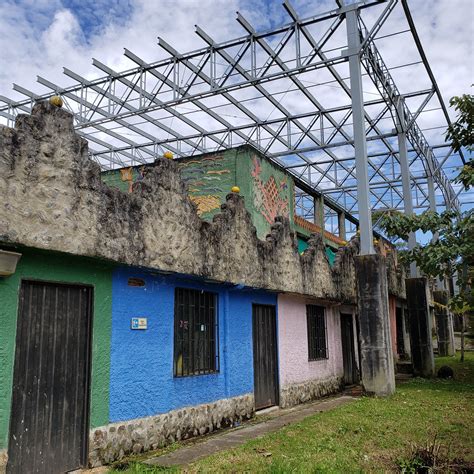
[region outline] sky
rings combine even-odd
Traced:
[[[244,35],[244,31],[235,20],[235,12],[239,11],[260,31],[288,22],[289,18],[278,0],[0,0],[0,94],[10,97],[17,95],[11,89],[13,82],[41,92],[41,87],[35,84],[37,74],[64,84],[68,79],[61,75],[63,65],[87,77],[96,73],[90,64],[93,57],[118,70],[131,66],[123,56],[123,48],[127,48],[149,61],[160,59],[164,54],[157,45],[157,36],[161,36],[178,50],[183,52],[203,46],[202,42],[194,33],[194,25],[198,24],[217,40],[221,41]],[[470,0],[408,0],[424,47],[444,96],[449,99],[452,95],[470,92],[473,81],[473,48],[474,2]],[[292,2],[301,17],[334,8],[335,2],[328,0],[297,0]]]
[[[149,62],[156,61],[168,56],[157,44],[157,36],[162,37],[180,53],[206,46],[194,32],[194,25],[199,25],[217,41],[224,41],[247,34],[235,20],[237,10],[260,32],[291,21],[279,0],[0,0],[0,96],[23,100],[23,96],[12,90],[12,83],[16,83],[39,94],[49,91],[35,82],[37,74],[64,87],[74,83],[61,73],[64,66],[89,79],[102,76],[102,72],[91,66],[94,57],[118,72],[136,66],[122,55],[124,47]],[[472,93],[474,56],[473,51],[474,0],[409,0],[410,8],[425,51],[446,103],[454,95]],[[410,35],[402,34],[382,40],[378,45],[384,49],[384,56],[391,66],[418,59]],[[335,8],[334,0],[293,0],[292,4],[302,18]],[[418,86],[422,89],[422,71],[418,77],[415,68],[409,75],[403,69],[393,72],[402,90]],[[386,26],[386,33],[404,30],[407,26],[401,13],[401,8],[397,7]],[[439,123],[427,113],[421,117],[427,130]],[[336,104],[338,97],[328,89],[324,96],[329,103]],[[296,102],[289,95],[285,98],[289,106],[297,107]],[[261,111],[265,116],[274,112],[270,109]]]

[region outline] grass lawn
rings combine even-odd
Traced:
[[[435,441],[449,457],[474,462],[474,353],[467,353],[465,364],[459,364],[459,358],[438,358],[435,365],[450,365],[455,371],[455,380],[423,379],[414,379],[398,386],[396,394],[389,398],[362,397],[355,402],[328,412],[317,414],[258,439],[250,441],[240,447],[216,454],[187,467],[185,472],[263,472],[281,473],[292,472],[375,472],[400,470],[399,466],[407,465],[414,445],[424,446]],[[136,463],[129,466],[128,473],[150,473],[163,471]]]

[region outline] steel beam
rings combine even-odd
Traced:
[[[353,116],[353,128],[357,181],[357,188],[358,206],[360,229],[360,251],[361,255],[366,255],[375,254],[373,243],[373,239],[371,211],[369,195],[369,185],[368,168],[367,147],[365,129],[365,118],[363,102],[362,82],[360,56],[360,32],[358,26],[358,19],[359,13],[356,5],[351,5],[346,12],[346,16],[348,47],[347,54],[349,58],[350,82]]]
[[[402,183],[404,207],[404,213],[409,216],[413,215],[413,205],[411,185],[411,176],[409,166],[407,148],[407,138],[406,129],[407,125],[406,120],[403,99],[399,98],[397,109],[397,123],[398,135],[397,135],[399,151],[399,159],[401,170]],[[408,238],[408,249],[412,250],[417,246],[415,232],[410,232]],[[418,270],[415,262],[410,262],[410,276],[415,279],[418,275]]]

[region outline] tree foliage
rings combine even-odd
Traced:
[[[473,152],[474,136],[474,96],[469,94],[463,94],[465,95],[452,97],[450,101],[450,105],[457,113],[456,121],[448,127],[445,140],[451,142],[453,150],[457,153],[462,147],[466,148],[469,152]]]
[[[451,304],[455,310],[467,305],[473,309],[474,298],[472,292],[468,290],[473,280],[474,260],[474,214],[472,210],[461,215],[453,211],[446,211],[440,214],[429,211],[419,215],[406,215],[396,211],[387,211],[374,216],[389,237],[407,240],[410,232],[430,232],[437,235],[437,238],[422,246],[420,245],[411,250],[401,250],[400,255],[402,260],[406,262],[415,262],[422,273],[429,277],[446,278],[456,276],[461,289],[460,298],[453,299]]]
[[[474,210],[473,209],[462,214],[449,210],[439,214],[434,212],[428,211],[420,215],[406,215],[396,211],[391,211],[376,213],[375,218],[388,236],[407,240],[410,233],[419,231],[430,232],[437,237],[427,244],[417,246],[413,249],[401,251],[401,258],[407,262],[415,262],[420,270],[427,276],[441,278],[457,276],[460,294],[452,298],[450,304],[453,310],[460,313],[474,310],[474,296],[473,292],[474,272]],[[453,150],[457,152],[463,148],[470,152],[474,151],[474,96],[465,94],[451,98],[450,104],[457,113],[456,121],[448,127],[446,134],[446,140],[451,142]],[[462,169],[455,181],[462,184],[466,190],[474,186],[474,161],[470,160]]]

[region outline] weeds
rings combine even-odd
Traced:
[[[474,465],[463,460],[454,458],[451,454],[450,446],[443,446],[437,439],[436,435],[433,440],[422,445],[412,444],[411,452],[408,458],[403,458],[398,460],[397,465],[403,474],[415,474],[456,473],[469,474],[474,472]]]

